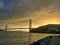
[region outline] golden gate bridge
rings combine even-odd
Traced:
[[[29,25],[28,26],[30,27],[26,28],[23,28],[24,26],[21,28],[8,28],[8,24],[5,25],[5,29],[4,30],[5,32],[9,30],[16,29],[29,29],[29,31],[32,29],[34,29],[32,24],[33,20],[32,19],[28,19],[29,21]],[[35,23],[39,25],[39,23],[38,22],[34,20],[34,24]],[[20,20],[20,22],[21,22],[21,21]]]

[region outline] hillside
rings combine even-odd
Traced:
[[[41,26],[37,28],[30,30],[30,33],[53,33],[60,34],[60,24],[50,24],[42,26]]]

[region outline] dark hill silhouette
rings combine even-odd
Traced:
[[[37,28],[30,30],[30,33],[49,33],[60,34],[60,24],[50,24],[42,26],[41,26]]]

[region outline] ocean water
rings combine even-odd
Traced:
[[[30,33],[17,31],[11,31],[5,32],[1,31],[0,34],[0,45],[29,45],[29,44],[41,39],[45,37],[53,35],[53,34],[45,34],[37,33]],[[55,34],[54,33],[55,36],[59,34]]]

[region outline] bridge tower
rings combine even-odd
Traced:
[[[32,30],[32,19],[29,19],[29,45],[30,45],[31,41],[31,35],[30,31]]]
[[[7,30],[8,25],[5,25],[5,29],[4,32],[8,31]]]

